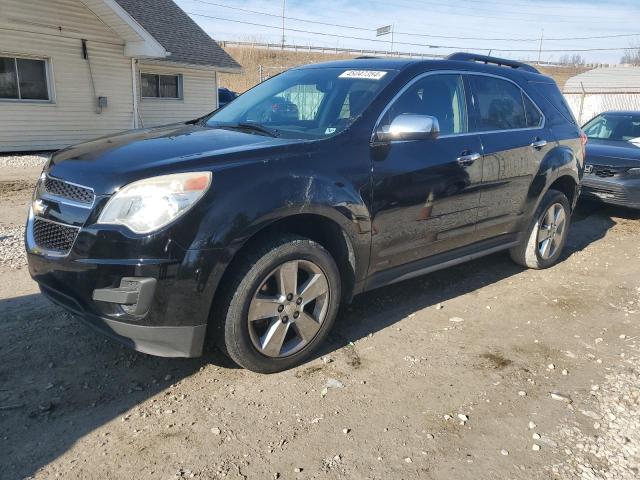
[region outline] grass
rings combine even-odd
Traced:
[[[242,93],[260,82],[260,66],[263,66],[263,79],[295,66],[334,60],[354,58],[355,55],[294,51],[245,47],[226,47],[226,51],[241,64],[244,70],[243,74],[219,74],[219,80],[220,86]],[[588,70],[587,68],[570,66],[554,67],[543,67],[536,67],[544,74],[552,77],[562,89],[568,78]]]

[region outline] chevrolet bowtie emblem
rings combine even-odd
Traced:
[[[40,200],[35,200],[32,205],[32,209],[34,213],[34,215],[39,216],[44,216],[48,208],[46,204]]]

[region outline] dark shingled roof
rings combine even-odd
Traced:
[[[115,0],[122,7],[169,52],[170,56],[163,58],[167,61],[232,69],[240,69],[239,64],[229,55],[180,8],[171,0]]]

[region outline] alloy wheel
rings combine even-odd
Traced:
[[[565,231],[567,217],[563,206],[559,203],[552,204],[542,218],[540,222],[538,233],[538,251],[541,258],[545,260],[553,257],[557,252],[562,243]]]
[[[326,275],[318,265],[306,260],[293,260],[282,264],[265,277],[251,299],[248,312],[248,324],[250,337],[254,347],[263,355],[273,358],[279,358],[291,355],[301,350],[315,338],[327,314],[330,298],[329,284]]]

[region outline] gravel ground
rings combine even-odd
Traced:
[[[39,168],[0,169],[0,467],[0,479],[97,478],[306,479],[535,480],[638,480],[640,456],[640,214],[581,203],[573,222],[565,258],[558,266],[544,271],[523,270],[499,254],[362,295],[341,312],[329,341],[314,359],[290,371],[267,376],[240,370],[213,348],[202,359],[163,359],[136,353],[84,327],[77,320],[44,300],[30,279],[21,256],[22,227]]]
[[[574,425],[567,426],[561,430],[560,437],[566,446],[563,451],[567,458],[564,462],[553,467],[553,472],[567,479],[611,479],[622,480],[640,478],[640,351],[635,338],[629,340],[625,334],[621,334],[620,339],[629,343],[627,349],[633,352],[632,357],[623,352],[619,356],[619,368],[607,375],[602,385],[594,384],[590,386],[591,394],[595,397],[596,411],[582,410],[579,412],[593,422],[587,430]]]
[[[26,257],[24,249],[24,227],[13,225],[0,223],[0,265],[13,269],[19,269],[26,266]]]
[[[4,155],[0,154],[0,168],[5,169],[20,169],[38,167],[42,168],[49,157],[50,152],[46,152],[42,153],[25,155],[20,154],[8,155]]]

